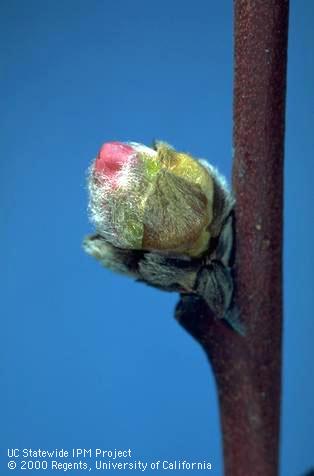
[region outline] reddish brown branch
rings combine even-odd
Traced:
[[[282,211],[284,122],[286,79],[286,63],[288,16],[288,0],[235,0],[235,76],[234,99],[234,150],[233,185],[236,198],[236,261],[235,265],[237,293],[236,300],[246,327],[246,336],[242,337],[221,323],[209,319],[208,310],[201,305],[182,318],[182,323],[202,344],[209,356],[216,379],[219,394],[224,450],[225,476],[277,476],[278,467],[281,376],[282,292]]]

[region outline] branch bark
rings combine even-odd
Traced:
[[[233,184],[236,201],[236,243],[235,268],[236,302],[247,331],[244,338],[208,315],[208,309],[201,304],[180,318],[181,324],[201,343],[209,357],[215,375],[219,398],[223,438],[225,476],[276,476],[278,472],[281,378],[282,306],[282,258],[283,166],[288,16],[288,0],[235,0],[235,73],[234,96],[234,147]]]

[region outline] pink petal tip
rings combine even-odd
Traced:
[[[106,174],[108,177],[112,177],[122,168],[123,164],[129,160],[129,158],[135,154],[135,150],[130,145],[120,142],[109,142],[102,145],[95,162],[94,169],[95,172],[102,173]]]

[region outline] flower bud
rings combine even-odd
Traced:
[[[137,143],[108,142],[102,146],[98,155],[91,167],[89,175],[90,208],[90,216],[99,234],[116,247],[127,249],[141,249],[184,254],[195,256],[206,250],[210,236],[210,227],[213,217],[213,178],[208,169],[190,155],[177,152],[165,143],[157,143],[156,150]]]

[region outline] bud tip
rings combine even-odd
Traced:
[[[95,172],[104,174],[110,177],[115,175],[135,152],[135,150],[130,145],[120,142],[108,142],[103,144],[99,151],[95,162],[94,169]]]

